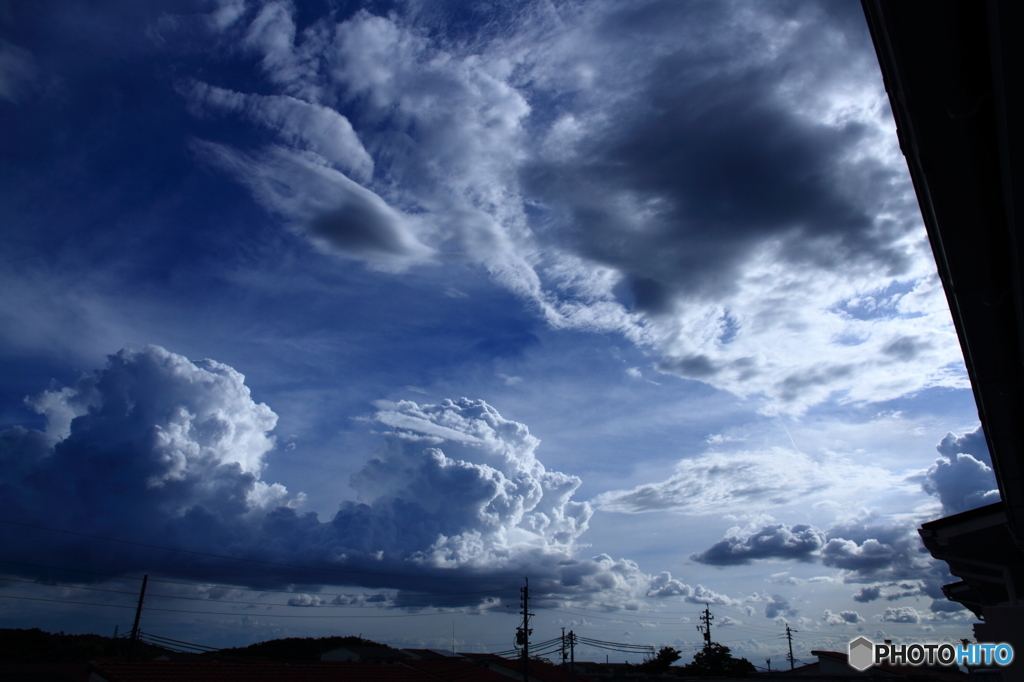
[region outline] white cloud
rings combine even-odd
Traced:
[[[156,469],[147,480],[150,486],[160,486],[169,481],[181,481],[190,470],[211,465],[237,465],[242,473],[258,475],[265,466],[264,456],[274,447],[274,439],[267,434],[276,426],[277,416],[265,404],[253,402],[242,375],[229,366],[210,360],[193,362],[156,346],[124,350],[109,358],[109,363],[102,375],[85,375],[75,386],[42,393],[28,402],[48,418],[48,435],[57,443],[68,439],[75,432],[76,437],[112,436],[108,429],[119,428],[116,439],[124,441],[147,440]],[[144,400],[140,402],[138,392],[145,392]],[[84,418],[74,425],[73,418]]]
[[[915,624],[921,622],[921,615],[912,607],[890,607],[885,609],[884,613],[881,617],[881,622],[906,623],[911,623]]]
[[[251,155],[209,145],[205,148],[272,210],[310,222],[310,213],[332,217],[307,235],[348,257],[418,263],[437,253],[479,264],[500,284],[527,300],[552,326],[618,332],[661,355],[658,368],[745,396],[763,396],[765,413],[799,413],[822,401],[866,402],[890,399],[932,386],[967,386],[959,352],[865,31],[823,8],[749,7],[739,19],[722,8],[593,2],[575,9],[524,5],[504,31],[462,44],[446,42],[424,27],[438,16],[416,8],[384,17],[361,11],[339,24],[323,17],[299,33],[287,2],[268,2],[252,19],[244,39],[281,95],[221,97],[221,106],[279,131],[287,148]],[[300,150],[349,163],[360,189],[309,166]],[[274,192],[275,182],[284,182],[289,193]],[[611,25],[630,25],[630,31],[609,31]]]
[[[589,505],[570,500],[580,482],[579,478],[546,470],[533,454],[539,443],[522,424],[505,420],[485,402],[463,399],[422,406],[405,400],[377,413],[377,420],[397,429],[351,479],[359,500],[380,515],[392,515],[396,526],[430,524],[433,535],[413,553],[414,560],[433,566],[498,566],[534,550],[557,553],[564,558],[571,556],[576,539],[586,530],[591,511]],[[408,514],[397,515],[404,508]]]
[[[729,453],[710,451],[692,459],[683,460],[676,464],[674,474],[663,481],[641,485],[631,490],[611,491],[600,495],[594,500],[603,510],[630,513],[665,511],[693,514],[747,513],[779,506],[798,500],[825,498],[835,499],[837,495],[856,497],[869,490],[876,490],[886,486],[887,473],[829,453],[815,459],[804,453],[776,447],[760,451],[744,451]]]
[[[821,620],[828,625],[839,625],[858,624],[864,622],[864,619],[860,616],[858,612],[850,610],[844,610],[837,614],[826,609]]]
[[[793,559],[807,561],[817,558],[817,553],[825,543],[825,534],[821,530],[806,524],[800,524],[788,527],[783,524],[770,524],[759,529],[734,527],[728,530],[725,538],[702,552],[690,556],[690,560],[713,565],[732,565],[747,564],[754,560],[763,559]]]
[[[959,436],[949,431],[936,447],[938,452],[951,460],[958,454],[967,454],[991,467],[991,458],[988,448],[983,428],[979,425],[974,431],[964,433]]]
[[[687,603],[726,605],[739,606],[742,600],[733,599],[723,594],[717,593],[701,585],[693,587],[672,578],[671,574],[667,572],[662,572],[657,576],[653,577],[650,581],[648,592],[649,596],[664,597],[682,597]]]
[[[234,113],[277,134],[279,140],[290,148],[314,152],[355,181],[365,184],[372,179],[373,171],[373,160],[363,146],[347,118],[332,109],[288,96],[268,96],[245,94],[194,81],[181,88],[192,110],[199,115]]]
[[[937,459],[927,472],[922,486],[925,491],[938,497],[941,502],[944,515],[951,515],[978,507],[997,502],[1001,499],[992,469],[968,454],[956,454],[951,460]]]
[[[924,474],[922,484],[924,491],[938,498],[942,505],[943,514],[950,515],[996,502],[1001,500],[991,463],[991,459],[982,427],[980,425],[975,431],[958,436],[949,432],[935,448],[946,458],[938,459]]]

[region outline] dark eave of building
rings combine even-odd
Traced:
[[[943,591],[948,600],[958,602],[982,619],[985,606],[1016,605],[1019,591],[1024,585],[1024,563],[1021,552],[1012,539],[1004,504],[1000,502],[923,524],[919,532],[925,546],[934,558],[948,562],[950,573],[961,578],[961,582],[944,585]]]
[[[963,352],[991,455],[1013,543],[1024,549],[1024,312],[1021,281],[1024,243],[1017,224],[1024,209],[1021,127],[1024,117],[1021,102],[1024,3],[1005,0],[954,1],[862,0],[897,125],[900,143],[909,168]]]

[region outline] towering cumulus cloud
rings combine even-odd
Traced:
[[[615,562],[604,556],[582,562],[574,558],[575,543],[587,527],[592,507],[572,500],[579,478],[546,469],[534,454],[540,442],[523,425],[503,418],[484,401],[464,399],[426,406],[408,402],[378,404],[377,422],[392,428],[369,460],[350,479],[358,500],[344,502],[330,522],[296,510],[303,498],[259,479],[275,443],[270,433],[278,419],[267,405],[255,402],[238,371],[211,360],[195,362],[152,345],[111,355],[105,368],[80,379],[73,387],[46,392],[28,401],[49,419],[45,432],[16,427],[0,434],[0,515],[24,526],[12,526],[12,551],[28,563],[65,566],[68,556],[109,573],[158,569],[171,574],[259,585],[349,583],[400,589],[414,583],[421,590],[442,575],[481,579],[485,590],[511,571],[546,576],[578,592],[620,587],[639,592],[654,588],[632,562]],[[117,543],[79,535],[38,530],[38,526],[133,541]],[[143,544],[180,548],[190,552],[156,550]]]
[[[345,505],[333,523],[346,526],[368,507],[377,518],[389,520],[402,535],[412,528],[417,537],[401,538],[395,550],[401,552],[412,546],[424,548],[413,554],[416,561],[437,566],[490,566],[504,562],[525,551],[571,552],[574,541],[586,528],[592,512],[588,504],[570,501],[581,480],[576,477],[546,470],[533,453],[540,442],[521,424],[505,420],[486,402],[463,399],[422,406],[406,401],[395,404],[382,404],[376,419],[396,429],[351,481],[363,505]]]

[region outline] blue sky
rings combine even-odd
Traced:
[[[696,615],[710,602],[721,627],[714,637],[755,661],[781,660],[784,623],[799,628],[798,658],[817,648],[842,649],[855,635],[960,639],[972,620],[940,598],[946,568],[923,554],[915,529],[921,522],[998,499],[970,390],[859,3],[374,3],[202,0],[84,5],[55,1],[0,4],[0,206],[4,248],[0,255],[0,508],[5,525],[5,576],[0,588],[2,626],[107,632],[130,625],[130,595],[142,573],[163,579],[143,626],[160,635],[218,646],[288,635],[361,634],[399,646],[447,646],[490,651],[509,648],[524,575],[535,589],[541,640],[567,627],[600,639],[680,647],[686,657],[700,645]]]

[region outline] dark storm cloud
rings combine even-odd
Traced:
[[[815,560],[817,553],[825,543],[825,533],[814,527],[803,523],[788,528],[783,524],[771,524],[750,535],[730,535],[702,552],[691,555],[689,559],[702,563],[721,566],[747,564],[759,559],[793,559],[803,561]]]
[[[294,584],[350,584],[449,592],[453,573],[484,592],[505,588],[525,571],[556,581],[578,568],[572,591],[601,591],[610,571],[625,576],[630,572],[606,559],[583,562],[571,559],[575,540],[587,528],[591,507],[571,499],[580,479],[547,469],[533,455],[538,442],[523,425],[505,420],[486,403],[464,399],[423,406],[412,403],[382,404],[377,419],[395,430],[351,480],[359,499],[342,503],[331,521],[297,511],[302,497],[260,480],[277,418],[267,405],[253,401],[240,373],[211,360],[195,362],[153,346],[112,355],[105,369],[83,377],[75,386],[37,396],[32,404],[49,417],[46,433],[18,427],[0,433],[0,512],[5,520],[192,550],[180,553],[14,526],[5,527],[9,560],[64,567],[73,559],[76,566],[107,573],[148,572],[266,587]],[[408,596],[395,603],[423,606],[444,598]],[[248,564],[195,553],[244,557]],[[646,580],[632,565],[633,578]]]
[[[686,35],[675,53],[663,56],[651,69],[641,89],[615,117],[614,124],[563,163],[534,163],[522,171],[523,184],[568,221],[564,236],[579,253],[625,272],[636,309],[659,314],[679,293],[711,295],[729,289],[741,262],[769,240],[783,239],[783,254],[790,262],[828,268],[861,260],[883,263],[892,274],[904,269],[903,257],[873,227],[869,197],[851,195],[837,169],[868,132],[859,124],[826,125],[809,121],[780,100],[776,86],[808,43],[793,41],[789,52],[758,64],[734,65],[712,45],[709,53],[696,57],[706,45],[687,44]],[[658,23],[646,17],[663,12],[674,16],[663,27],[676,26],[690,10],[654,4],[622,13],[656,35]],[[889,173],[871,165],[857,169],[872,183],[884,182]]]

